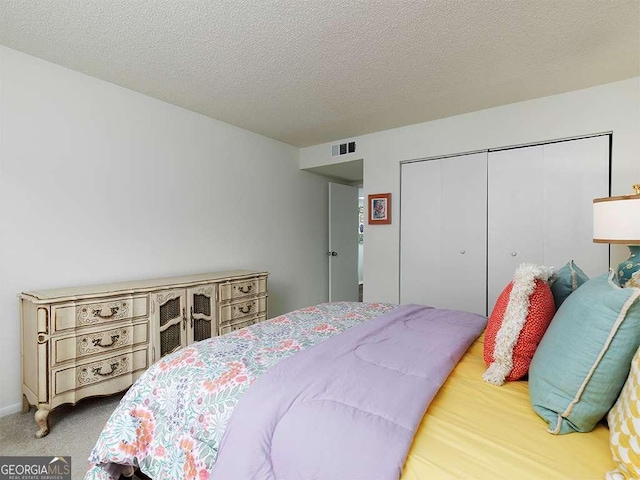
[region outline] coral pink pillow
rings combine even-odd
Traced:
[[[527,374],[533,355],[556,311],[554,300],[548,281],[553,273],[553,268],[524,263],[516,271],[513,280],[503,291],[499,297],[489,319],[485,334],[484,349],[484,361],[488,367],[483,376],[484,380],[495,385],[501,385],[506,381],[518,380]]]

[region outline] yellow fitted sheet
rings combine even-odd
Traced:
[[[403,470],[401,480],[425,480],[468,479],[472,480],[521,479],[603,480],[606,472],[613,469],[607,428],[601,424],[591,433],[575,433],[559,436],[546,433],[547,424],[535,413],[530,405],[527,382],[512,382],[498,388],[483,381],[481,376],[485,369],[483,358],[483,337],[480,337],[470,348],[441,389],[428,409],[416,434]]]

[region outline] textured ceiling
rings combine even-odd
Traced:
[[[0,0],[0,44],[297,146],[305,146],[633,77],[640,75],[640,0],[190,0]]]

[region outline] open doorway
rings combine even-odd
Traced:
[[[364,292],[363,263],[364,253],[364,206],[365,208],[364,199],[363,188],[358,188],[358,211],[359,215],[358,224],[358,280],[359,294],[358,301],[363,302]]]
[[[328,258],[329,276],[328,280],[329,294],[329,302],[343,301],[354,302],[358,301],[358,238],[357,234],[358,208],[358,188],[341,183],[329,182],[329,200],[328,205],[329,209],[328,228]]]
[[[344,258],[337,250],[335,256],[331,256],[334,250],[331,246],[331,238],[328,251],[329,259],[329,298],[343,299],[353,301],[363,301],[364,283],[363,258],[364,248],[364,219],[365,213],[363,181],[363,159],[347,161],[303,169],[308,171],[328,177],[329,181],[356,188],[357,204],[352,204],[354,209],[351,224],[348,228],[356,245],[351,244],[357,253],[353,258],[353,276],[348,285],[339,286],[341,279],[331,278],[333,272],[334,278],[337,265]],[[342,291],[336,291],[336,285],[338,285]],[[329,203],[331,209],[331,199]]]

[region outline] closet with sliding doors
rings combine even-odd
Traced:
[[[401,163],[400,248],[400,302],[424,304],[436,307],[469,311],[486,315],[490,313],[500,293],[512,278],[516,267],[525,261],[560,268],[572,259],[591,277],[606,272],[609,266],[609,246],[592,242],[592,199],[610,194],[610,148],[611,136],[607,134],[527,146],[495,149],[467,154],[405,162]]]

